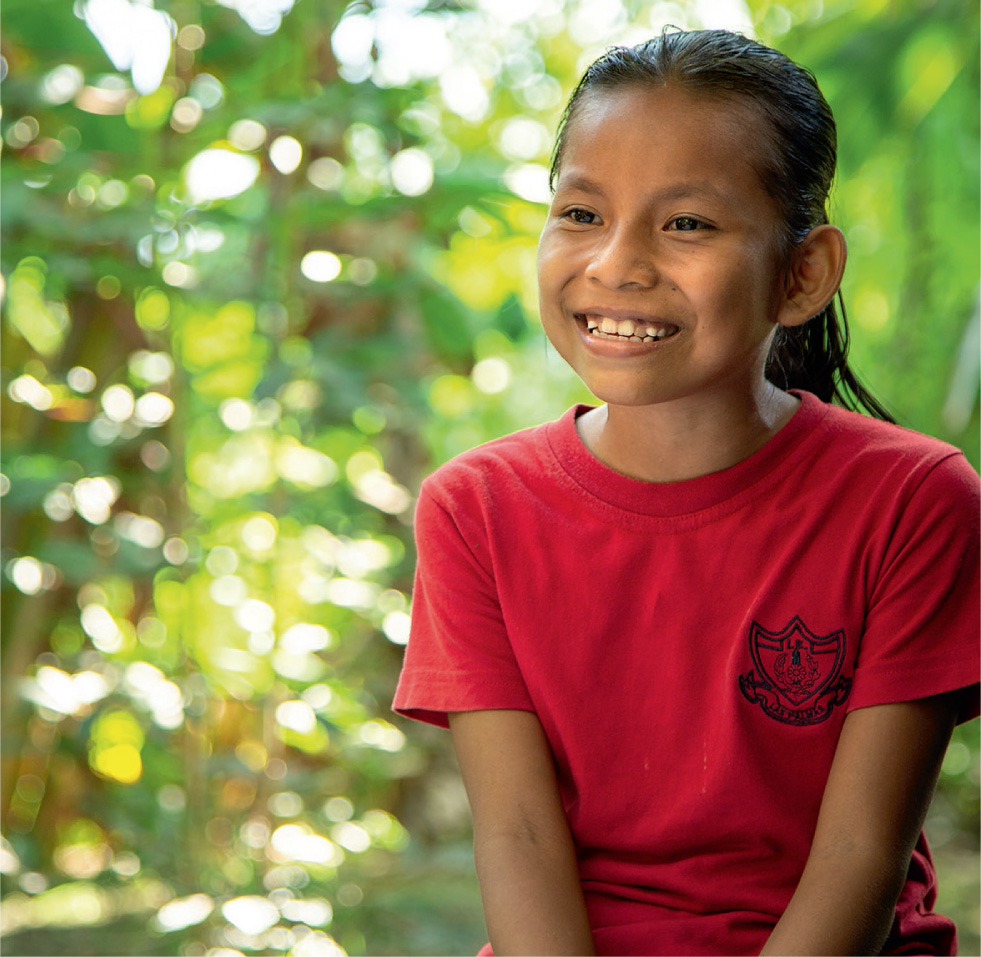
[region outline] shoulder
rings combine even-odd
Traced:
[[[835,406],[828,405],[821,423],[825,466],[831,470],[849,475],[851,479],[866,487],[885,484],[912,494],[925,482],[933,486],[939,485],[971,494],[976,498],[981,480],[960,449],[942,440],[890,423]]]
[[[486,546],[493,529],[505,529],[520,526],[519,516],[549,496],[548,489],[554,481],[549,436],[551,430],[562,426],[563,420],[522,430],[491,441],[459,454],[438,468],[423,481],[416,504],[413,521],[415,536],[420,555],[435,547],[437,542],[462,541],[478,561],[482,561]]]
[[[896,425],[832,406],[825,406],[823,419],[817,430],[817,454],[801,463],[805,468],[797,473],[800,502],[816,512],[833,528],[839,548],[850,542],[858,544],[869,559],[869,567],[884,575],[888,569],[908,567],[904,556],[916,561],[932,556],[914,577],[920,578],[935,573],[950,578],[954,574],[947,560],[962,568],[973,567],[973,555],[981,546],[981,479],[960,450],[947,442]]]
[[[546,481],[550,456],[550,433],[567,425],[574,410],[569,410],[560,420],[521,430],[483,444],[458,455],[439,467],[425,479],[422,485],[421,497],[433,498],[446,506],[461,499],[485,498],[495,494],[506,494],[509,489],[520,489]]]
[[[824,403],[806,393],[802,397],[806,423],[796,452],[788,459],[780,487],[789,495],[800,513],[815,516],[817,520],[831,524],[842,538],[884,550],[912,536],[928,533],[937,536],[951,535],[968,540],[976,536],[981,508],[981,479],[960,449],[944,441],[902,427]]]
[[[856,453],[909,462],[920,461],[938,461],[942,458],[960,454],[960,450],[947,442],[902,426],[833,405],[825,405],[824,425],[828,434],[840,447],[851,446]]]

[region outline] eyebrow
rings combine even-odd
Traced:
[[[655,192],[651,198],[656,201],[674,201],[686,198],[706,198],[724,202],[728,199],[727,195],[708,182],[702,181],[692,181],[673,184]],[[583,192],[602,197],[607,195],[601,184],[584,174],[572,173],[557,184],[556,192],[567,190]]]

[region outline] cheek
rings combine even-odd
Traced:
[[[538,245],[537,264],[538,281],[540,292],[553,293],[563,282],[563,275],[568,272],[569,263],[568,256],[564,254],[561,243],[554,238],[543,235]]]
[[[758,299],[769,306],[781,296],[784,290],[786,265],[778,247],[776,239],[771,237],[770,241],[760,243],[747,251],[745,267],[748,275],[753,276]]]
[[[539,239],[538,246],[538,261],[540,270],[553,262],[558,254],[559,247],[561,246],[561,237],[555,235],[554,231],[546,227]]]
[[[547,272],[548,268],[549,254],[548,242],[544,236],[539,241],[537,252],[537,258],[536,262],[538,278],[540,283]]]
[[[783,299],[784,287],[784,279],[782,270],[777,266],[772,257],[765,258],[761,256],[751,266],[756,277],[755,290],[755,299],[769,323],[775,321],[778,312]]]
[[[749,250],[731,264],[721,282],[717,283],[716,290],[719,297],[732,303],[742,302],[746,308],[761,312],[761,316],[769,317],[780,288],[780,274],[769,249]]]

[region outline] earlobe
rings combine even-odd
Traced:
[[[786,291],[777,322],[784,326],[797,326],[806,322],[825,308],[837,291],[841,281],[847,256],[846,242],[843,233],[835,226],[825,224],[813,228],[791,253],[791,261],[788,269]]]

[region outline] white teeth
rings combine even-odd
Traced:
[[[641,325],[632,320],[616,320],[609,317],[601,317],[597,318],[585,317],[587,330],[593,335],[606,338],[648,342],[659,341],[670,337],[678,331],[678,327],[671,325]]]

